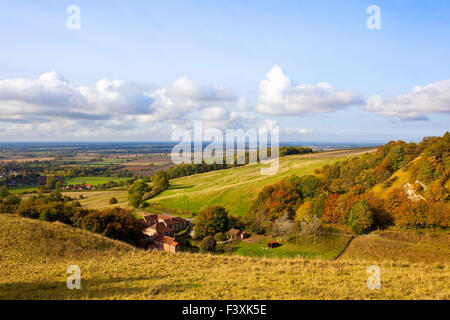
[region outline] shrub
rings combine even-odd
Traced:
[[[373,213],[370,206],[366,200],[362,200],[354,204],[350,212],[349,220],[349,224],[353,231],[358,234],[362,234],[370,230],[373,225],[374,221]]]
[[[118,202],[118,200],[114,197],[112,197],[109,201],[109,202],[111,205],[119,203]]]
[[[202,240],[200,244],[200,248],[202,252],[214,252],[216,248],[216,241],[213,236],[207,236]]]
[[[225,234],[221,232],[220,232],[216,234],[215,233],[214,239],[217,241],[225,241],[227,238]]]

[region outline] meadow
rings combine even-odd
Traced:
[[[206,254],[150,252],[139,250],[128,245],[58,223],[52,223],[27,219],[2,213],[0,220],[0,299],[228,299],[409,299],[450,299],[448,283],[450,268],[448,260],[437,263],[407,263],[370,259],[366,260],[340,259],[336,261],[310,260],[299,258],[272,259],[255,257],[223,256]],[[66,286],[67,276],[66,271],[69,265],[78,265],[81,270],[81,290],[69,290]],[[381,268],[381,290],[368,290],[366,283],[368,278],[367,267],[376,263]]]
[[[267,249],[267,241],[273,240],[262,237],[256,241],[252,241],[252,239],[244,240],[237,243],[233,251],[233,254],[244,256],[255,257],[280,258],[287,257],[301,257],[311,259],[317,259],[330,260],[339,254],[345,247],[348,242],[352,237],[348,235],[333,235],[332,234],[319,237],[318,236],[315,242],[311,237],[299,237],[299,239],[292,239],[289,241],[278,241],[281,245],[271,249]]]

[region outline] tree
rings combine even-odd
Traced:
[[[169,186],[169,181],[168,176],[166,173],[166,172],[159,170],[160,171],[156,171],[156,172],[152,178],[153,186],[153,190],[158,190],[158,193],[168,188]]]
[[[320,233],[322,229],[321,218],[313,213],[313,201],[307,201],[297,210],[296,215],[296,220],[298,227],[300,230],[300,235],[312,235],[313,237],[314,245],[316,242],[316,236]]]
[[[366,200],[362,200],[354,204],[350,212],[349,220],[349,224],[353,231],[358,234],[362,234],[370,230],[374,223],[374,216],[371,208],[369,204]]]
[[[279,218],[273,225],[272,231],[275,237],[276,236],[282,236],[280,237],[286,236],[288,237],[294,233],[294,224],[287,214],[286,214]]]
[[[118,203],[117,199],[114,197],[112,197],[109,202],[111,205],[116,204]]]
[[[215,233],[214,239],[217,241],[225,241],[227,239],[225,234],[221,232],[220,232],[216,234]]]
[[[7,189],[6,185],[3,185],[0,189],[0,198],[6,198],[9,194],[8,187]]]
[[[137,180],[133,183],[128,191],[129,197],[128,196],[129,202],[130,204],[136,208],[139,208],[140,204],[142,203],[144,194],[149,190],[148,185],[142,179],[138,179],[140,180]]]
[[[216,241],[213,236],[207,236],[202,240],[200,244],[200,248],[202,252],[214,252],[216,248]]]
[[[333,223],[337,223],[339,218],[339,217],[336,211],[336,203],[338,199],[339,195],[340,194],[334,193],[330,193],[325,203],[324,211],[323,212],[322,219],[324,222]]]
[[[224,233],[229,230],[229,222],[228,211],[222,207],[218,206],[213,206],[205,210],[200,211],[196,219],[195,232],[196,238],[202,239],[208,236],[213,236],[217,233],[221,232]]]

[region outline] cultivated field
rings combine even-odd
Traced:
[[[308,260],[297,258],[273,259],[195,254],[172,254],[137,250],[128,245],[58,223],[50,223],[2,214],[0,218],[0,299],[7,299],[440,299],[450,299],[448,283],[450,268],[448,261],[437,263],[403,263],[370,259],[365,261],[343,260],[334,261]],[[367,277],[366,268],[376,263],[381,269],[381,290],[369,290],[366,285]],[[78,265],[81,269],[81,290],[68,290],[66,286],[67,276],[66,271],[69,265]]]

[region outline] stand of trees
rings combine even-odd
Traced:
[[[300,177],[292,176],[278,183],[264,188],[255,200],[246,216],[247,221],[255,231],[262,229],[270,221],[286,217],[297,223],[298,229],[316,219],[326,223],[334,223],[349,224],[355,233],[365,233],[375,228],[393,224],[405,227],[433,227],[448,228],[450,224],[450,195],[448,190],[450,174],[450,135],[448,131],[443,137],[424,138],[421,143],[390,142],[373,153],[366,154],[325,166],[314,175],[308,175]],[[392,191],[382,198],[369,190],[378,183],[386,188],[393,184],[392,174],[402,168],[407,173],[414,197],[401,188]]]
[[[103,211],[82,209],[80,204],[69,197],[61,195],[58,189],[47,195],[40,195],[31,197],[26,200],[22,200],[15,201],[13,205],[3,201],[0,204],[1,212],[5,212],[14,213],[24,217],[52,222],[57,221],[79,228],[100,234],[113,239],[124,241],[136,246],[140,246],[142,237],[142,231],[145,227],[141,221],[135,218],[131,211],[120,208],[114,208]],[[4,206],[9,206],[12,210],[8,211],[4,211]]]

